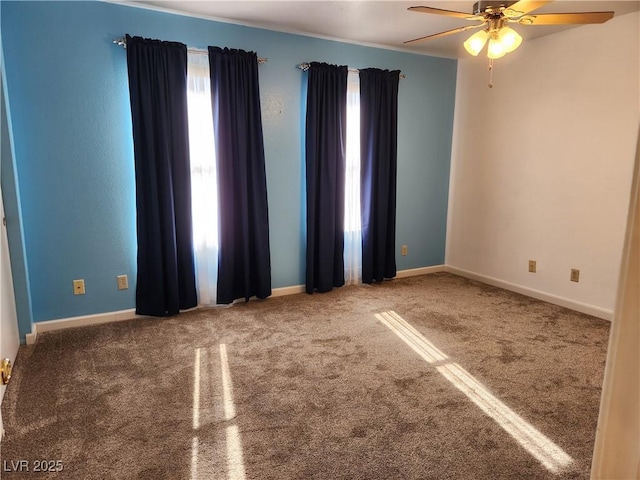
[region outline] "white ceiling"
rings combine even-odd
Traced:
[[[452,17],[407,11],[407,7],[420,5],[471,13],[475,1],[416,0],[412,1],[369,1],[353,0],[331,1],[302,0],[298,1],[217,1],[143,0],[115,0],[119,3],[140,6],[291,33],[297,33],[368,45],[452,58],[463,58],[466,54],[461,44],[471,33],[463,32],[409,46],[403,45],[404,41],[467,25],[469,21]],[[562,0],[549,3],[534,13],[548,13],[594,11],[614,11],[616,16],[640,10],[640,1],[572,1]],[[555,33],[575,26],[517,26],[515,27],[525,40]]]

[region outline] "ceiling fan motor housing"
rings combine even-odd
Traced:
[[[488,11],[498,13],[501,7],[507,8],[512,5],[518,2],[514,1],[510,1],[488,0],[482,0],[475,3],[473,7],[473,15],[483,15]]]

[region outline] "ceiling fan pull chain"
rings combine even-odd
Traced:
[[[493,59],[489,59],[489,63],[488,67],[489,73],[489,81],[488,86],[489,88],[493,88],[492,78],[493,76]]]

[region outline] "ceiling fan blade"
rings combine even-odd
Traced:
[[[603,23],[614,17],[614,11],[608,11],[606,12],[593,12],[571,13],[546,14],[534,15],[527,15],[519,19],[517,23],[524,25],[551,25],[574,24],[596,24]]]
[[[424,6],[415,6],[407,8],[410,11],[414,11],[418,12],[436,14],[450,16],[465,19],[471,18],[472,20],[476,16],[466,13],[460,12],[435,8]]]
[[[504,15],[510,18],[516,18],[542,7],[546,4],[551,3],[551,1],[533,0],[521,0],[504,10]]]
[[[422,37],[403,42],[405,44],[407,44],[437,38],[453,34],[467,30],[477,28],[483,26],[484,22],[477,25],[466,26],[446,31],[435,34],[429,35]]]

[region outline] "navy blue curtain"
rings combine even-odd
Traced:
[[[137,261],[136,314],[163,316],[177,314],[180,310],[197,306],[193,253],[190,175],[187,112],[187,47],[183,44],[127,36],[127,58],[134,144],[136,189],[138,257]]]
[[[308,71],[306,126],[306,170],[307,216],[306,281],[306,293],[331,291],[333,287],[344,286],[344,263],[343,254],[344,244],[345,174],[347,82],[348,70],[346,66],[336,66],[313,62]]]
[[[361,179],[362,237],[362,283],[382,282],[384,278],[392,278],[396,276],[395,249],[396,214],[397,140],[397,119],[399,71],[390,71],[369,68],[360,70]]]
[[[208,47],[209,56],[216,151],[219,195],[220,235],[217,298],[218,304],[227,304],[238,298],[244,298],[247,302],[251,296],[265,298],[271,295],[271,275],[266,177],[259,90],[257,55],[253,52],[215,47]]]

